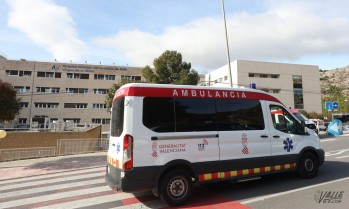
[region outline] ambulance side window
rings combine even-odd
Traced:
[[[168,98],[146,97],[143,101],[143,124],[148,128],[155,132],[175,132],[175,122],[174,103],[174,99],[172,98]]]
[[[236,99],[232,100],[228,99],[217,99],[217,105],[218,127],[218,131],[227,131],[250,130],[264,130],[265,126],[264,121],[262,109],[260,101],[256,100],[242,100]]]
[[[217,131],[217,119],[214,99],[190,98],[162,98],[146,97],[143,101],[143,123],[146,127],[155,132],[163,133],[168,132],[189,132],[212,131]]]
[[[189,132],[212,131],[217,131],[217,119],[215,107],[215,103],[214,99],[190,98],[175,98],[175,104],[176,126],[176,132]]]
[[[273,123],[274,128],[285,133],[294,134],[299,134],[299,128],[300,126],[298,121],[292,117],[290,113],[288,113],[285,109],[280,106],[274,105],[270,105],[271,116]]]
[[[117,99],[113,102],[111,121],[111,136],[120,136],[123,131],[124,121],[124,103],[125,99],[126,98],[122,97]]]

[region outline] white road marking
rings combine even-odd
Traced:
[[[349,149],[340,149],[342,150],[337,150],[326,152],[325,154],[326,158],[328,156],[332,156],[342,154],[345,152],[349,151]]]
[[[349,157],[349,155],[344,156],[336,157],[338,159],[345,158]]]
[[[239,202],[242,204],[247,204],[260,201],[264,201],[264,200],[279,196],[288,194],[296,192],[301,191],[312,188],[329,184],[343,181],[348,180],[349,180],[349,177],[344,177],[346,178],[343,178],[327,182],[313,185],[305,187],[304,187],[297,189],[291,190],[284,192],[276,193],[271,195],[267,195],[260,197],[255,198],[248,200]]]
[[[333,138],[329,139],[322,139],[319,141],[323,142],[334,141],[337,139],[331,139]]]

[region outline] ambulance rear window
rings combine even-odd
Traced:
[[[125,98],[123,97],[116,99],[113,104],[112,110],[111,125],[111,136],[116,136],[116,137],[120,136],[123,131],[124,112],[124,102]]]

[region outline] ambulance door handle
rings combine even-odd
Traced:
[[[112,145],[113,146],[115,146],[114,142]]]
[[[280,136],[276,135],[274,135],[273,138],[280,138]]]
[[[261,138],[268,138],[268,135],[261,135]]]

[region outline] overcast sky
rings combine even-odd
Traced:
[[[192,63],[192,67],[202,73],[218,68],[226,64],[226,52],[224,26],[221,0],[60,0],[0,0],[0,54],[10,59],[24,59],[36,61],[51,61],[81,63],[100,64],[126,66],[144,67],[146,65],[152,66],[153,60],[167,50],[175,50],[182,53],[183,60]],[[231,60],[241,59],[261,61],[317,65],[322,69],[333,69],[349,65],[349,0],[225,0],[225,4]]]

